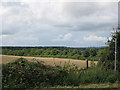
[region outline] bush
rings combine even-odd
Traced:
[[[89,70],[85,70],[81,71],[80,78],[80,83],[84,84],[89,83],[103,83],[108,82],[115,83],[113,82],[117,81],[118,74],[115,72],[111,70],[107,71],[103,68],[101,67],[93,67],[91,68],[87,69]]]
[[[20,58],[15,61],[7,64],[4,64],[3,67],[3,84],[2,82],[3,88],[27,88],[38,87],[42,87],[59,86],[57,85],[64,86],[77,86],[81,84],[98,83],[102,83],[109,82],[114,83],[117,79],[118,74],[111,70],[107,70],[102,67],[94,67],[94,66],[90,68],[86,69],[81,69],[79,70],[77,66],[73,64],[74,65],[69,65],[69,63],[67,63],[63,66],[65,67],[56,66],[54,67],[50,66],[46,66],[41,62],[29,62],[25,59],[24,58]]]
[[[111,83],[113,83],[117,80],[118,80],[115,74],[114,73],[109,75],[108,76],[106,80],[107,81]]]

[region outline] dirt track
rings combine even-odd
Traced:
[[[84,60],[68,59],[60,58],[52,58],[38,57],[31,57],[23,56],[19,56],[5,55],[0,55],[1,58],[2,56],[2,62],[1,63],[5,64],[12,61],[12,60],[22,57],[27,59],[28,60],[33,62],[34,61],[38,60],[39,61],[43,61],[45,65],[53,65],[51,66],[57,65],[64,66],[65,63],[69,63],[70,65],[75,64],[80,68],[82,68],[86,67],[86,61]],[[88,61],[89,67],[91,65],[91,61]],[[94,61],[95,64],[97,64],[97,61]],[[36,60],[33,60],[34,59]]]

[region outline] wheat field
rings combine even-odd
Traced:
[[[0,63],[5,64],[10,62],[16,59],[21,57],[26,59],[31,62],[39,61],[44,63],[42,64],[54,66],[56,65],[60,66],[64,66],[66,64],[73,65],[74,64],[78,66],[78,68],[85,68],[86,66],[86,60],[80,60],[72,59],[58,58],[54,58],[48,57],[50,58],[42,57],[33,57],[23,56],[19,56],[5,55],[0,55],[1,59],[2,59]],[[93,62],[96,66],[98,62],[99,61],[88,61],[88,66],[90,67],[91,66],[91,62]]]

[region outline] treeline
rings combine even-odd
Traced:
[[[22,48],[12,47],[7,47],[5,48],[6,47],[2,48],[2,54],[8,55],[23,56],[31,56],[46,57],[51,57],[64,58],[79,59],[86,60],[84,59],[93,60],[98,60],[102,59],[101,56],[102,55],[103,55],[106,48],[105,47],[103,48],[85,48],[87,49],[83,48],[75,48],[77,49],[73,48],[59,48],[61,47],[57,48],[55,47],[39,48],[34,48],[30,47],[32,48],[28,48],[22,47],[24,48],[20,47]]]
[[[0,48],[5,49],[14,49],[12,50],[18,49],[16,50],[20,49],[18,50],[23,49],[27,49],[31,48],[42,49],[54,48],[63,50],[66,49],[76,49],[75,47],[71,47],[59,46],[47,46],[49,47],[45,46],[4,46],[0,47]],[[87,49],[85,48],[77,48],[77,49],[82,50]],[[90,48],[92,48],[91,46]],[[88,48],[89,48],[89,47],[88,46]]]

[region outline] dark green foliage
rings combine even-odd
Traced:
[[[106,71],[104,68],[100,67],[93,67],[91,68],[90,68],[87,70],[82,71],[82,74],[80,76],[80,83],[84,84],[89,83],[98,83],[109,82],[114,83],[117,79],[118,81],[118,79],[117,75],[119,75],[112,70]]]
[[[107,78],[107,80],[105,81],[113,83],[118,79],[114,74],[110,74]]]
[[[18,58],[15,62],[9,63],[5,65],[3,65],[3,86],[6,87],[12,87],[17,88],[21,87],[25,88],[30,87],[38,87],[41,83],[42,82],[46,82],[45,80],[46,78],[44,76],[45,72],[49,72],[48,73],[53,70],[55,69],[53,67],[45,66],[41,63],[40,62],[34,63],[36,62],[29,62],[25,59],[21,58],[19,60]]]
[[[94,66],[88,69],[80,69],[80,71],[76,65],[72,65],[72,66],[67,63],[63,66],[65,67],[56,66],[54,67],[50,66],[46,66],[40,62],[29,62],[25,59],[23,58],[19,58],[13,62],[6,64],[3,65],[3,75],[2,82],[3,88],[30,88],[37,87],[35,88],[43,87],[60,86],[77,86],[81,84],[98,83],[102,83],[109,82],[113,83],[118,80],[117,79],[118,74],[114,72],[111,70],[105,70],[104,68],[100,67],[94,67]]]
[[[117,60],[120,60],[120,30],[119,28],[116,32],[112,33],[111,37],[113,38],[110,40],[108,40],[109,48],[106,50],[109,51],[108,56],[108,60],[114,60],[115,52],[114,54],[115,50],[115,38],[117,38],[117,53],[118,51],[117,56]]]
[[[91,48],[89,52],[91,56],[96,56],[97,54],[95,48]]]
[[[95,59],[93,60],[97,60],[101,57],[99,56],[98,58],[97,53],[98,49],[97,48],[95,49],[96,48],[86,49],[88,48],[84,49],[66,49],[50,48],[50,47],[46,49],[47,48],[40,48],[42,49],[36,48],[31,48],[25,49],[27,48],[22,48],[18,49],[20,48],[10,47],[12,48],[3,48],[2,50],[2,54],[9,55],[24,56],[31,56],[46,57],[50,57],[65,58],[78,59],[82,60],[87,59],[91,60]]]
[[[83,56],[85,57],[89,57],[90,55],[89,50],[87,49],[83,51]]]
[[[113,35],[111,35],[112,39],[107,41],[109,42],[108,43],[109,47],[105,48],[102,49],[98,51],[98,55],[101,56],[99,63],[103,63],[105,68],[108,69],[112,69],[113,70],[114,69],[115,55],[115,38],[117,38],[117,71],[120,72],[120,60],[119,62],[120,58],[120,28],[119,30],[111,34]]]

